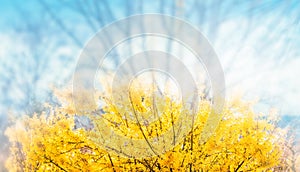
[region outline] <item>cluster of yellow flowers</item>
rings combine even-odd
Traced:
[[[71,99],[67,99],[68,103],[60,107],[49,107],[43,114],[36,114],[31,117],[25,117],[6,130],[6,134],[9,138],[11,143],[11,154],[6,164],[8,170],[15,171],[148,171],[265,171],[288,168],[282,160],[285,137],[276,137],[284,131],[277,127],[271,119],[255,114],[251,108],[251,104],[239,101],[227,104],[222,113],[222,118],[216,131],[205,143],[199,141],[207,118],[210,112],[210,103],[204,100],[200,102],[199,110],[195,118],[189,118],[191,112],[184,108],[180,101],[176,101],[165,95],[154,94],[157,90],[146,91],[140,88],[135,88],[131,90],[120,89],[120,95],[130,95],[126,98],[122,98],[116,104],[111,95],[101,95],[101,100],[105,104],[99,109],[92,109],[90,113],[80,115],[89,120],[90,128],[76,127],[75,118],[80,114],[75,114]],[[194,119],[192,130],[181,138],[180,133],[184,121],[179,120],[182,114],[189,120]],[[151,155],[148,150],[152,145],[154,150]],[[150,155],[143,157],[138,154]],[[160,145],[153,145],[155,141]],[[121,94],[122,90],[128,93]],[[146,143],[144,145],[137,143]]]

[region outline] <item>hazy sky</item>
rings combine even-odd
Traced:
[[[183,1],[160,1],[156,0],[150,1],[125,1],[121,0],[113,1],[99,1],[99,9],[95,8],[95,1],[71,1],[67,0],[59,1],[26,1],[16,0],[10,1],[0,0],[0,61],[1,67],[0,81],[1,91],[5,93],[0,105],[1,113],[5,114],[7,110],[22,105],[23,100],[27,99],[28,92],[19,87],[28,84],[35,85],[29,94],[38,96],[44,95],[50,84],[64,85],[71,77],[80,50],[89,38],[105,25],[130,15],[145,13],[162,13],[182,18],[200,29],[212,44],[218,55],[225,72],[226,85],[228,98],[234,94],[241,93],[246,98],[251,99],[260,98],[257,109],[265,111],[271,107],[277,108],[282,115],[300,115],[299,101],[300,97],[300,46],[300,5],[299,1],[243,1],[237,2],[225,1]],[[34,80],[33,72],[41,75],[38,79]],[[15,105],[7,105],[6,100],[13,101]],[[41,62],[35,64],[38,58]],[[9,72],[7,68],[13,69]],[[10,89],[6,86],[10,84]]]

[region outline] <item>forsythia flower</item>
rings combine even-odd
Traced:
[[[100,110],[93,110],[89,113],[80,115],[90,121],[84,125],[90,125],[91,130],[84,127],[78,128],[75,121],[76,117],[71,99],[67,99],[67,103],[61,107],[49,107],[48,111],[32,117],[25,117],[6,130],[6,134],[9,138],[11,143],[11,155],[7,161],[6,166],[9,171],[251,171],[255,170],[262,171],[270,171],[278,169],[288,169],[282,159],[285,137],[277,137],[283,130],[274,125],[271,119],[255,114],[247,103],[236,101],[232,104],[228,104],[223,111],[222,118],[215,133],[204,143],[199,142],[205,123],[210,111],[210,102],[202,101],[192,130],[181,140],[177,141],[173,147],[162,154],[143,158],[120,156],[117,152],[122,150],[111,151],[101,145],[101,126],[106,125],[117,134],[132,139],[152,139],[162,135],[172,129],[182,113],[188,113],[180,102],[173,100],[169,97],[153,93],[157,91],[150,88],[135,87],[131,90],[120,88],[120,100],[117,104],[113,101],[111,95],[104,95],[100,98],[106,103],[101,109],[104,113],[99,114]],[[109,140],[103,140],[112,145],[118,143],[110,143]],[[130,146],[130,143],[124,143],[124,146]],[[122,92],[131,92],[123,95]],[[172,142],[173,140],[166,140],[166,142]],[[129,97],[121,97],[128,94]],[[132,147],[133,151],[138,148]],[[174,140],[178,136],[174,135]],[[102,123],[104,118],[105,124]]]

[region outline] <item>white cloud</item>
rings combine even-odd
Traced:
[[[16,36],[12,36],[15,35],[11,33],[3,34],[4,33],[0,34],[0,59],[2,58],[6,58],[10,57],[13,53],[24,53],[26,50],[26,45],[21,43]]]
[[[300,108],[299,104],[300,94],[300,82],[299,78],[300,74],[300,62],[299,49],[296,49],[296,44],[300,42],[295,39],[291,41],[291,36],[297,34],[291,30],[286,30],[289,25],[289,21],[284,18],[280,19],[279,26],[272,25],[273,18],[269,18],[260,21],[258,20],[256,24],[244,38],[240,36],[247,31],[247,25],[245,25],[247,18],[239,18],[223,22],[220,28],[217,41],[214,46],[219,54],[220,60],[225,70],[225,74],[227,87],[227,95],[242,91],[247,98],[260,98],[260,104],[264,104],[266,108],[274,107],[278,109],[281,115],[296,115],[300,116]]]

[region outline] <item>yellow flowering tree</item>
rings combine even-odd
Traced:
[[[128,90],[120,88],[120,96],[123,91],[128,92],[129,98],[121,98],[117,104],[110,94],[100,94],[99,99],[104,105],[100,107],[91,107],[90,111],[83,114],[76,114],[76,108],[81,108],[73,105],[70,92],[64,91],[64,104],[58,107],[48,106],[42,114],[35,114],[31,117],[25,116],[6,130],[6,134],[9,138],[11,145],[10,149],[11,153],[6,163],[8,171],[256,171],[288,170],[285,160],[284,146],[286,141],[285,131],[276,126],[276,119],[269,115],[257,114],[253,112],[251,104],[237,100],[226,104],[222,113],[222,118],[217,129],[209,139],[204,142],[200,141],[203,129],[211,109],[210,103],[204,100],[200,101],[199,108],[193,122],[192,130],[179,140],[181,128],[176,124],[182,114],[186,115],[187,121],[191,112],[184,108],[181,102],[169,96],[160,96],[154,88],[147,89],[136,86],[132,89]],[[159,143],[151,156],[139,157],[135,155],[142,154],[149,155],[145,149],[151,147],[150,140],[155,140]],[[145,145],[139,145],[139,140],[144,140]],[[169,135],[166,133],[174,133]]]

